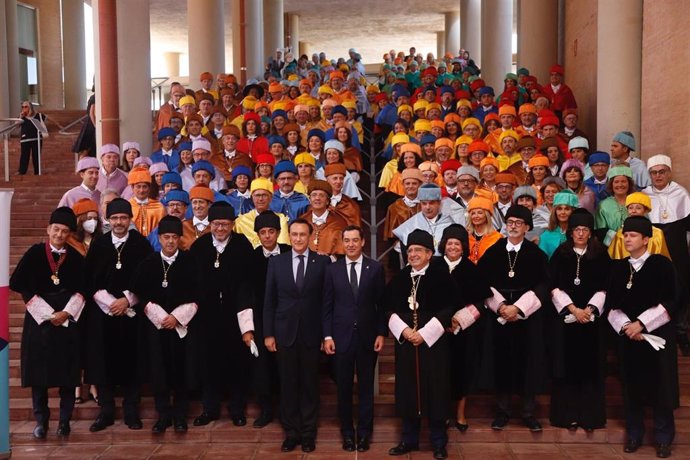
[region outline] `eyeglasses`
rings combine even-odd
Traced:
[[[650,175],[654,176],[659,175],[664,175],[671,171],[663,167],[663,169],[653,170],[651,170],[649,171]]]
[[[524,223],[522,220],[507,220],[506,222],[506,226],[509,227],[520,227],[525,224]]]
[[[216,221],[213,221],[210,223],[213,228],[222,229],[226,229],[230,227],[231,225],[231,223],[220,222]]]
[[[457,182],[460,184],[464,185],[468,185],[472,183],[474,183],[477,181],[474,179],[459,179]]]
[[[574,234],[575,233],[582,234],[586,234],[590,232],[590,229],[587,227],[577,227],[572,230]]]

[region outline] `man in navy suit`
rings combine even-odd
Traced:
[[[361,452],[368,451],[373,427],[374,372],[378,353],[382,348],[387,330],[383,308],[380,303],[385,287],[385,277],[382,265],[362,254],[365,242],[362,229],[358,226],[347,226],[342,233],[346,257],[327,267],[324,283],[323,318],[324,350],[330,355],[335,355],[335,364],[339,415],[343,440],[343,449],[350,452],[356,449]],[[359,402],[359,413],[356,446],[352,412],[352,392],[355,367],[357,371]]]
[[[285,452],[291,451],[301,442],[303,452],[312,452],[315,448],[319,399],[319,381],[318,364],[322,337],[321,313],[322,293],[325,271],[330,262],[329,257],[316,254],[308,249],[309,241],[312,237],[313,228],[305,219],[297,218],[289,224],[289,234],[292,250],[271,258],[268,264],[264,305],[264,344],[269,351],[276,352],[280,377],[281,421],[286,434],[281,450]]]

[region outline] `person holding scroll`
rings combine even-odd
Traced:
[[[142,353],[140,332],[143,307],[130,289],[133,275],[139,263],[152,252],[151,245],[136,229],[130,229],[133,210],[129,201],[117,197],[109,203],[106,209],[106,216],[112,230],[95,239],[88,253],[85,264],[85,275],[88,293],[93,300],[88,303],[86,321],[85,382],[96,385],[98,389],[100,412],[90,428],[91,433],[101,431],[114,424],[115,412],[115,385],[121,385],[123,395],[124,423],[131,429],[141,429],[143,425],[139,415],[140,391],[140,376],[137,371],[137,357]]]
[[[21,294],[26,306],[21,345],[21,378],[23,387],[31,387],[33,410],[37,423],[32,435],[38,439],[46,439],[50,414],[48,403],[48,388],[59,387],[60,401],[60,411],[57,435],[62,438],[70,434],[70,421],[75,400],[74,388],[81,383],[81,375],[78,321],[85,303],[83,295],[83,257],[73,248],[65,243],[70,232],[76,230],[76,217],[70,207],[58,207],[51,215],[47,229],[48,241],[31,246],[19,262],[10,279],[10,289]]]
[[[500,240],[488,249],[478,263],[480,274],[488,279],[493,295],[484,301],[488,309],[483,349],[485,354],[480,371],[480,386],[495,391],[497,398],[497,412],[491,428],[498,431],[503,430],[510,419],[510,409],[511,395],[519,395],[522,400],[522,422],[530,431],[537,432],[542,430],[540,422],[534,417],[535,395],[545,389],[546,379],[546,360],[541,306],[548,301],[548,276],[546,255],[533,243],[524,237],[533,228],[532,214],[528,208],[515,204],[508,209],[505,216],[507,238]]]
[[[161,251],[149,255],[139,266],[135,274],[132,290],[139,299],[147,319],[144,326],[147,349],[143,353],[142,367],[146,372],[146,379],[150,384],[154,394],[155,407],[159,417],[152,429],[153,434],[162,434],[173,424],[176,432],[187,432],[187,415],[189,406],[188,391],[195,383],[193,341],[199,334],[189,333],[188,327],[197,312],[198,292],[195,267],[190,254],[179,249],[179,241],[182,234],[182,222],[174,216],[164,216],[158,226]],[[174,395],[174,404],[170,402],[171,391]]]
[[[609,322],[619,336],[618,345],[621,376],[624,390],[624,402],[627,438],[624,447],[626,453],[635,452],[641,446],[644,435],[644,406],[652,406],[654,415],[654,435],[657,457],[664,458],[671,456],[671,446],[675,433],[673,410],[679,407],[679,391],[674,317],[676,312],[674,296],[676,290],[674,268],[672,264],[666,257],[648,252],[648,243],[652,235],[652,224],[645,216],[631,216],[623,222],[624,246],[631,256],[615,262],[611,272],[611,281],[608,293],[608,302],[611,307],[608,317]]]

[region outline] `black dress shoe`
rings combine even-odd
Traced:
[[[174,422],[174,431],[177,433],[183,433],[187,432],[188,428],[187,422],[185,418],[176,418]]]
[[[292,452],[299,443],[299,441],[297,438],[287,437],[283,442],[281,447],[281,451],[284,452]]]
[[[401,442],[396,446],[388,450],[388,454],[392,456],[399,456],[404,455],[410,452],[419,450],[419,447],[406,444],[405,442]]]
[[[110,417],[99,415],[96,419],[92,424],[89,429],[90,432],[97,432],[101,431],[114,424],[114,419]]]
[[[506,415],[498,415],[493,421],[490,427],[494,430],[498,430],[498,431],[502,430],[507,426],[509,419]]]
[[[132,430],[139,430],[143,428],[143,424],[140,418],[138,417],[133,417],[131,418],[127,418],[125,419],[125,423],[128,428]]]
[[[641,445],[641,441],[640,440],[629,438],[624,445],[624,452],[627,453],[632,453],[637,451]]]
[[[348,452],[354,452],[356,449],[355,441],[353,436],[345,436],[343,439],[342,446],[343,450],[347,451]]]
[[[207,425],[212,421],[218,420],[219,416],[211,414],[207,412],[202,412],[202,414],[195,418],[193,422],[193,426],[203,426]]]
[[[360,452],[365,452],[369,450],[370,446],[370,440],[368,436],[363,436],[358,440],[357,447],[357,451]]]
[[[448,453],[445,447],[440,447],[435,449],[434,448],[433,457],[433,458],[438,460],[445,459],[448,457]]]
[[[157,434],[161,434],[165,432],[168,427],[172,426],[172,421],[169,419],[158,419],[157,421],[152,428],[152,432]]]
[[[302,450],[303,452],[308,453],[313,452],[315,449],[315,439],[313,438],[305,438],[301,440]]]
[[[262,428],[266,426],[271,423],[273,420],[273,416],[267,413],[261,413],[259,417],[253,422],[253,427],[256,428]]]
[[[232,421],[234,426],[245,426],[247,422],[246,416],[242,414],[238,415],[233,415],[232,417]]]
[[[656,456],[659,458],[667,458],[671,456],[671,448],[670,444],[662,443],[658,443],[656,446]]]
[[[58,427],[56,433],[58,437],[68,437],[71,432],[71,430],[69,422],[65,422],[61,421],[58,423]]]
[[[40,423],[35,426],[35,427],[32,433],[34,438],[39,439],[45,439],[47,435],[48,425],[47,423]]]
[[[542,425],[538,422],[536,418],[532,416],[527,417],[523,418],[523,424],[532,432],[541,432],[542,430]]]
[[[463,433],[467,431],[469,427],[469,424],[465,423],[460,423],[456,421],[455,424],[456,429]]]

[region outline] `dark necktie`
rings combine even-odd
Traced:
[[[353,295],[356,301],[358,294],[358,284],[357,275],[355,267],[356,267],[356,262],[352,262],[351,264],[350,275],[350,283]]]
[[[304,284],[305,276],[304,271],[305,273],[305,266],[304,257],[306,257],[302,254],[297,256],[299,258],[299,262],[297,267],[296,280],[296,285],[298,290],[301,291]]]

